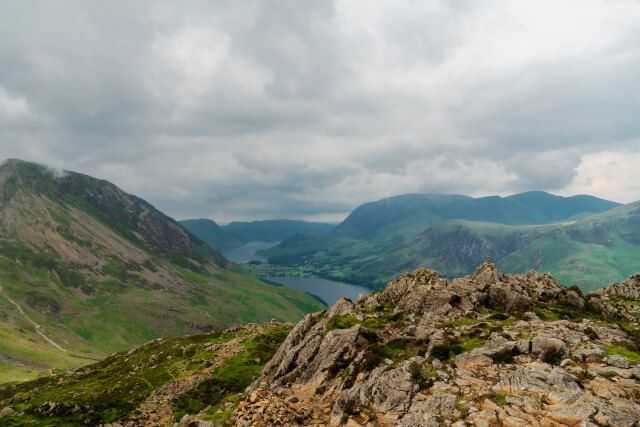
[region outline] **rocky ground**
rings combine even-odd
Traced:
[[[473,275],[451,281],[426,268],[393,280],[384,291],[360,297],[356,303],[344,298],[329,310],[309,314],[294,327],[276,323],[253,325],[189,337],[155,341],[67,374],[0,388],[0,425],[24,425],[197,426],[231,425],[242,426],[298,425],[435,426],[448,425],[505,426],[640,426],[640,274],[585,296],[576,287],[566,288],[550,275],[533,272],[517,275],[501,274],[488,259]]]
[[[520,275],[504,275],[487,260],[473,275],[450,282],[430,270],[420,270],[391,282],[384,291],[359,298],[356,304],[344,298],[328,311],[310,314],[296,326],[249,390],[249,398],[240,404],[234,416],[236,426],[299,425],[337,425],[418,426],[463,425],[562,426],[597,425],[626,426],[640,425],[640,366],[638,322],[640,318],[640,274],[584,298],[578,288],[567,289],[550,275],[531,272]]]

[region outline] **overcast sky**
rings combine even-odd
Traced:
[[[176,219],[207,217],[223,223],[233,220],[284,218],[337,221],[362,202],[410,192],[458,193],[476,196],[543,190],[562,195],[590,194],[620,202],[640,201],[640,4],[639,0],[455,1],[327,1],[35,1],[9,0],[0,2],[0,157],[27,159],[104,178],[147,200]]]

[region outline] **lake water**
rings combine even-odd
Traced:
[[[235,248],[225,252],[223,254],[227,259],[235,263],[247,263],[254,260],[264,262],[268,261],[265,257],[254,254],[259,250],[271,248],[279,244],[281,241],[269,242],[256,241],[254,242],[250,242],[241,247]]]
[[[339,300],[344,297],[349,297],[354,303],[357,299],[359,294],[369,294],[374,291],[366,287],[320,278],[277,277],[265,277],[265,279],[291,287],[317,296],[321,298],[331,307]]]
[[[339,300],[344,297],[348,297],[355,302],[359,294],[369,294],[374,291],[366,287],[320,278],[309,278],[287,277],[276,276],[278,277],[265,277],[265,279],[305,292],[308,292],[321,298],[331,307]],[[253,260],[267,262],[267,258],[254,254],[259,250],[271,248],[279,244],[281,242],[263,242],[257,241],[248,243],[244,246],[227,251],[223,255],[232,262],[242,264]]]

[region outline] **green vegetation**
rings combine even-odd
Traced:
[[[487,394],[483,396],[484,399],[488,399],[492,401],[498,405],[498,406],[503,407],[506,405],[506,399],[507,393],[505,392],[496,392],[492,390]]]
[[[606,212],[570,222],[542,225],[516,225],[521,224],[545,224],[551,217],[538,216],[532,223],[533,217],[515,207],[517,215],[507,220],[488,202],[476,212],[462,210],[442,216],[434,214],[428,202],[423,207],[413,204],[405,205],[402,199],[379,203],[371,203],[360,208],[328,235],[297,235],[286,240],[278,246],[260,252],[268,257],[269,263],[251,266],[252,271],[277,275],[283,274],[306,276],[310,275],[364,285],[379,290],[390,280],[407,271],[412,271],[422,266],[428,266],[440,272],[449,279],[472,273],[488,254],[503,272],[521,273],[533,269],[550,272],[567,286],[575,285],[587,292],[612,282],[623,280],[636,272],[640,248],[640,204],[636,203],[617,207]],[[495,250],[470,253],[461,247],[496,248]],[[595,212],[613,208],[615,204],[603,204]],[[394,207],[391,201],[398,203],[403,207]],[[558,216],[554,221],[564,219]],[[492,221],[500,223],[478,222]]]
[[[614,355],[621,356],[634,361],[640,362],[640,353],[628,349],[624,347],[614,345],[610,345],[604,344],[603,346],[605,350],[608,355]]]
[[[282,325],[272,326],[268,332],[253,339],[242,343],[243,351],[236,355],[230,357],[196,388],[180,396],[173,404],[173,411],[174,419],[178,420],[187,413],[194,414],[211,405],[217,406],[221,404],[224,399],[236,405],[242,400],[242,394],[247,386],[257,377],[266,363],[273,355],[288,334],[289,328]],[[214,412],[203,418],[213,421],[223,421]],[[237,396],[228,396],[235,393]],[[232,411],[227,414],[231,415]]]
[[[11,219],[11,227],[0,227],[0,351],[10,362],[0,362],[0,381],[31,379],[54,370],[78,367],[110,354],[159,337],[199,333],[236,324],[267,321],[273,318],[282,321],[297,321],[306,313],[323,309],[325,305],[305,293],[286,287],[270,286],[231,264],[173,221],[142,200],[125,193],[110,183],[79,174],[69,173],[63,177],[55,177],[44,167],[24,162],[6,162],[0,173],[0,194],[2,198],[2,214]],[[64,349],[58,348],[41,336],[38,331]]]
[[[390,340],[386,345],[376,343],[369,345],[366,349],[364,359],[365,370],[369,371],[383,363],[388,359],[395,363],[405,360],[418,355],[423,355],[427,349],[426,343],[402,339]]]
[[[106,423],[121,420],[139,421],[144,416],[135,410],[147,397],[162,387],[170,387],[175,380],[187,381],[196,371],[200,382],[188,391],[178,395],[172,406],[176,419],[186,413],[194,414],[211,405],[215,410],[207,419],[220,421],[231,413],[228,409],[222,415],[216,411],[221,406],[238,403],[245,388],[254,379],[288,334],[289,326],[277,324],[266,324],[264,333],[248,336],[246,328],[235,332],[223,331],[193,336],[154,341],[138,348],[111,356],[98,363],[81,368],[73,374],[47,377],[24,383],[0,386],[0,401],[12,398],[16,413],[24,412],[23,416],[11,416],[3,418],[3,425],[74,425]],[[219,345],[244,336],[250,337],[242,342],[240,351],[225,360],[208,374],[207,369],[216,357]],[[57,410],[48,414],[46,402],[56,402]]]

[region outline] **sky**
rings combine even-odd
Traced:
[[[85,173],[109,181],[146,200],[176,219],[211,218],[223,224],[233,220],[289,218],[336,222],[361,203],[403,193],[453,193],[480,196],[542,190],[561,195],[588,194],[624,203],[640,200],[640,4],[638,0],[487,1],[459,0],[427,1],[402,0],[244,1],[30,1],[8,0],[0,3],[0,158],[18,158]]]

